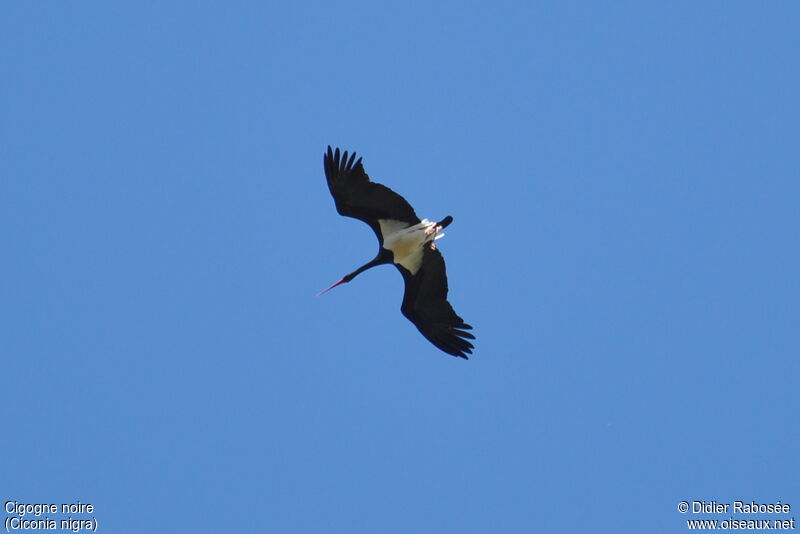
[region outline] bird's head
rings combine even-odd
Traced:
[[[344,276],[338,281],[326,289],[316,295],[319,296],[342,284],[349,282],[361,273],[371,268],[382,264],[391,263],[391,254],[388,250],[382,249],[374,259],[360,267],[356,270]]]
[[[336,287],[342,284],[350,282],[355,276],[355,273],[349,273],[336,282],[326,289],[318,293],[317,296],[320,296],[331,290]]]

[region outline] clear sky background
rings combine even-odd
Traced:
[[[0,8],[0,315],[3,501],[94,504],[100,532],[433,533],[686,532],[680,500],[787,502],[794,517],[800,518],[799,327],[800,131],[800,8],[794,2],[316,2],[93,2],[3,2]],[[420,217],[456,219],[439,245],[447,260],[451,302],[477,334],[475,355],[467,362],[437,351],[399,312],[404,283],[394,267],[380,267],[318,299],[314,294],[374,256],[377,242],[366,224],[338,216],[325,184],[321,156],[328,144],[360,152],[369,175],[410,199]]]

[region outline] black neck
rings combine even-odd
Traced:
[[[373,267],[384,264],[392,263],[393,258],[391,252],[385,249],[381,248],[377,256],[372,260],[346,276],[348,282],[363,272]]]

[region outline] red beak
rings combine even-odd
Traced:
[[[338,281],[326,289],[318,293],[316,296],[320,296],[341,284],[345,283],[345,279],[343,278]]]

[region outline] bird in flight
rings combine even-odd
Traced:
[[[381,264],[394,264],[403,276],[405,288],[401,311],[431,343],[446,353],[466,359],[474,347],[469,340],[476,339],[468,330],[473,329],[457,315],[447,300],[448,287],[444,260],[434,241],[444,236],[441,231],[454,220],[450,215],[435,223],[426,219],[420,220],[409,203],[401,196],[385,186],[371,181],[363,168],[362,159],[328,146],[323,161],[328,186],[339,214],[364,221],[375,232],[380,247],[375,258],[342,278],[318,295],[350,281],[364,271]]]

